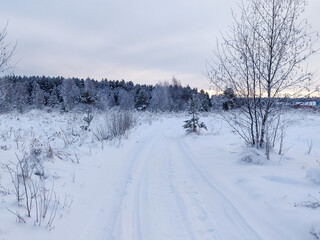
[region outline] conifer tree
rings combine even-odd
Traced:
[[[184,121],[185,123],[183,126],[183,128],[185,128],[188,134],[189,133],[199,133],[200,128],[203,128],[207,130],[207,128],[205,124],[203,122],[199,123],[199,119],[198,114],[199,106],[198,99],[194,96],[196,95],[192,95],[192,97],[190,100],[188,113],[191,115],[191,119]]]
[[[48,99],[48,106],[51,107],[55,107],[60,104],[60,102],[58,96],[59,95],[57,87],[54,87],[52,90]]]
[[[39,85],[35,80],[32,85],[31,100],[32,105],[37,108],[40,109],[44,106],[45,102],[45,93],[40,87]]]

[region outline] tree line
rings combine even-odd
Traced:
[[[36,76],[17,76],[13,75],[0,78],[0,111],[5,112],[15,110],[22,112],[29,109],[36,109],[53,108],[65,111],[91,109],[99,109],[103,110],[115,107],[125,110],[135,109],[142,111],[146,110],[155,111],[183,111],[188,108],[189,100],[194,96],[196,97],[200,107],[200,111],[209,111],[212,106],[209,94],[202,90],[200,91],[196,88],[192,88],[189,86],[183,87],[177,79],[173,78],[171,83],[166,82],[155,85],[135,84],[131,81],[104,79],[100,81],[88,78],[87,79],[56,77]]]

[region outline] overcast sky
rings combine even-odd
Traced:
[[[137,83],[155,84],[160,81],[170,80],[174,75],[184,85],[189,84],[194,87],[209,89],[209,82],[205,75],[205,60],[212,56],[212,51],[216,46],[216,39],[220,37],[220,32],[225,32],[232,22],[231,15],[231,8],[236,9],[237,0],[92,0],[7,0],[1,1],[0,14],[0,28],[8,22],[8,39],[12,42],[18,41],[15,59],[17,63],[13,73],[20,75],[37,75],[74,77],[119,80],[123,79]],[[315,31],[320,31],[320,0],[310,0],[306,10],[309,21]],[[320,54],[310,59],[310,69],[316,70],[320,62]]]

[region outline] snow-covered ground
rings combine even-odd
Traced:
[[[207,124],[208,131],[204,131],[199,135],[186,135],[182,125],[187,116],[183,115],[154,115],[137,113],[139,125],[128,134],[128,138],[121,141],[116,140],[102,144],[94,137],[95,129],[104,124],[107,119],[103,114],[95,114],[90,131],[81,130],[84,114],[69,113],[64,114],[33,111],[22,115],[16,114],[0,115],[0,239],[10,240],[15,239],[91,239],[143,239],[176,240],[199,239],[317,239],[316,235],[320,230],[320,192],[320,114],[310,112],[293,112],[289,114],[290,124],[286,132],[285,147],[285,154],[280,156],[273,152],[270,161],[265,160],[262,152],[250,151],[243,145],[243,141],[222,121],[218,114],[213,113],[200,118]],[[43,180],[49,193],[54,191],[47,215],[40,224],[36,220],[36,207],[34,201],[30,217],[26,217],[25,198],[18,205],[8,167],[13,168],[18,161],[27,155],[43,163]],[[248,164],[240,160],[251,154],[255,158],[263,158],[262,164]],[[19,221],[13,213],[22,217],[27,222]],[[35,180],[41,176],[31,176]]]

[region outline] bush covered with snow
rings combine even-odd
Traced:
[[[130,131],[137,123],[137,119],[133,113],[129,111],[113,111],[103,119],[101,123],[94,129],[93,134],[97,140],[101,142],[105,140],[110,140],[119,139],[127,137],[127,136]]]
[[[256,165],[260,165],[264,164],[265,161],[267,161],[266,155],[261,151],[255,148],[246,148],[242,154],[241,153],[240,162],[242,163]]]

